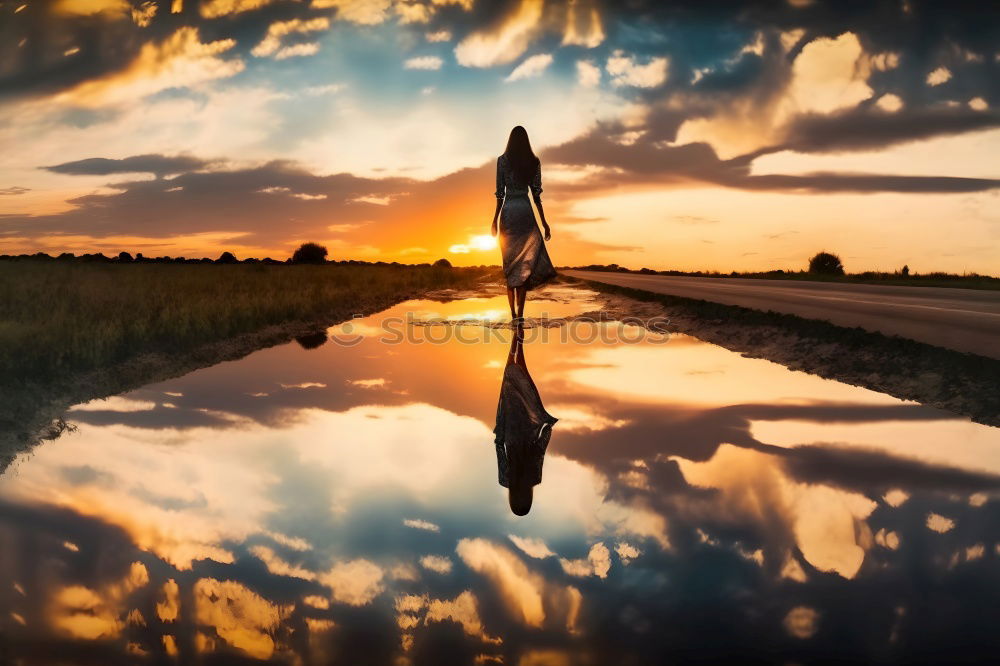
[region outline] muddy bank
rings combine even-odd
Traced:
[[[599,291],[605,296],[605,310],[614,317],[632,316],[644,319],[664,315],[670,319],[669,330],[689,335],[752,358],[763,358],[786,367],[954,412],[986,425],[1000,426],[1000,361],[971,354],[956,352],[906,339],[794,316],[659,294],[583,280],[572,280],[577,284]]]

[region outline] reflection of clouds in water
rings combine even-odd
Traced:
[[[134,399],[121,396],[114,396],[106,398],[88,401],[88,402],[73,406],[69,411],[73,412],[96,411],[127,412],[145,411],[153,409],[157,406],[157,403],[151,401]]]
[[[870,404],[899,404],[892,397],[816,376],[793,372],[782,366],[762,359],[745,358],[734,352],[708,344],[696,342],[686,336],[676,335],[665,345],[647,345],[595,346],[584,349],[576,367],[565,374],[566,380],[597,391],[604,395],[644,402],[720,406],[744,403],[770,403],[820,401],[827,402],[846,401],[857,402],[860,395]],[[713,374],[703,374],[704,368],[713,368]]]
[[[798,606],[789,611],[784,620],[784,625],[789,634],[800,639],[809,639],[817,632],[819,616],[815,609],[804,606]]]
[[[795,482],[785,475],[779,460],[769,455],[723,444],[710,461],[699,463],[677,459],[686,480],[697,486],[717,489],[720,493],[690,510],[712,514],[716,519],[734,524],[755,525],[768,536],[769,555],[780,562],[785,560],[788,549],[797,547],[811,564],[821,571],[834,571],[847,578],[852,578],[860,567],[865,555],[864,538],[857,533],[868,529],[863,521],[875,508],[876,504],[859,494],[845,492],[828,487]]]
[[[266,659],[271,657],[275,649],[275,643],[271,635],[291,611],[292,607],[273,604],[238,582],[217,580],[212,578],[202,578],[194,584],[194,598],[196,618],[199,624],[213,628],[218,637],[252,657]]]
[[[599,542],[591,547],[586,559],[577,559],[571,560],[563,558],[559,560],[564,572],[569,575],[578,577],[595,576],[602,579],[606,578],[611,566],[610,551],[603,543]]]
[[[440,527],[437,525],[431,522],[419,519],[404,519],[403,524],[408,527],[434,532],[440,532]]]
[[[29,589],[10,610],[31,627],[35,600],[70,599],[53,617],[73,617],[79,632],[108,632],[134,652],[174,653],[191,660],[193,647],[281,659],[310,650],[315,663],[331,663],[373,630],[389,648],[385,658],[421,660],[433,642],[462,640],[486,663],[575,663],[590,640],[642,662],[662,648],[656,621],[675,627],[678,642],[701,649],[719,642],[752,648],[738,632],[711,637],[689,612],[691,600],[723,615],[747,613],[746,596],[732,597],[732,589],[758,593],[763,580],[774,603],[752,608],[761,627],[799,645],[823,639],[869,585],[881,590],[866,614],[915,603],[898,589],[904,562],[972,575],[991,565],[996,548],[978,526],[993,525],[995,482],[983,475],[945,478],[934,465],[916,466],[877,452],[988,467],[995,432],[937,412],[755,361],[679,336],[665,346],[612,348],[551,341],[552,353],[533,353],[532,374],[560,420],[530,519],[512,522],[497,489],[490,430],[495,409],[495,374],[481,369],[504,354],[504,344],[387,346],[366,340],[358,349],[329,345],[307,353],[295,344],[277,347],[76,412],[80,432],[36,449],[17,474],[0,479],[3,500],[26,506],[68,508],[45,553],[62,566],[59,580],[39,586],[31,565],[11,568]],[[367,405],[374,393],[345,387],[374,378],[407,390],[422,403],[410,403],[391,391],[378,391],[380,405]],[[115,592],[140,558],[153,581],[123,598]],[[113,545],[116,563],[85,575],[69,562],[105,558]],[[987,594],[944,578],[945,602],[961,609],[954,595]],[[929,531],[931,514],[952,523],[941,534]],[[533,649],[572,640],[581,640],[566,650]],[[205,596],[195,627],[195,585]],[[25,536],[0,544],[1,560]],[[389,610],[390,634],[374,619]],[[892,631],[920,633],[907,622]],[[469,303],[447,306],[467,315]],[[931,440],[952,444],[931,451]],[[166,393],[178,409],[163,408]],[[834,585],[843,595],[823,596]]]
[[[125,577],[117,581],[104,584],[99,591],[80,585],[72,585],[62,588],[53,596],[48,613],[51,624],[58,631],[75,638],[94,639],[118,638],[124,626],[123,617],[129,617],[125,604],[131,592],[148,584],[149,575],[145,565],[134,561]]]
[[[354,606],[362,606],[369,603],[385,589],[382,583],[384,571],[377,564],[365,559],[357,559],[352,561],[336,563],[327,573],[319,575],[319,581],[331,589],[332,600]]]
[[[984,427],[964,418],[946,418],[929,421],[910,421],[887,418],[876,422],[847,423],[843,422],[819,423],[812,421],[792,419],[751,421],[751,432],[755,438],[776,446],[791,447],[803,444],[803,433],[807,433],[810,442],[837,442],[849,447],[870,449],[874,446],[905,459],[914,459],[941,466],[961,468],[976,472],[1000,474],[1000,449],[997,445],[997,430]],[[961,442],[961,446],[941,446],[942,441]]]
[[[515,618],[529,626],[540,627],[545,619],[545,611],[543,607],[544,579],[539,575],[530,571],[518,557],[508,549],[484,539],[460,539],[456,551],[466,565],[489,579],[503,599],[509,613]]]
[[[929,529],[938,533],[943,534],[953,529],[955,524],[954,521],[946,517],[936,513],[930,513],[927,515],[926,524]]]
[[[556,555],[545,543],[542,539],[521,537],[514,535],[508,535],[510,540],[523,552],[530,557],[538,559],[542,559]]]
[[[434,555],[427,555],[420,558],[420,564],[426,569],[443,575],[451,572],[452,568],[452,561],[446,557]]]

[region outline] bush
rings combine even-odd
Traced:
[[[294,253],[291,259],[292,263],[301,264],[318,264],[325,263],[328,252],[326,247],[310,242],[302,244]]]
[[[441,258],[434,262],[433,266],[438,267],[451,268],[452,264],[445,258]]]
[[[809,260],[809,273],[823,275],[844,275],[844,269],[840,259],[837,255],[826,252],[819,252]]]
[[[239,263],[237,258],[230,252],[226,251],[221,254],[218,259],[214,260],[216,264],[234,264]]]

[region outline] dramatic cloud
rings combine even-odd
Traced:
[[[461,41],[455,49],[456,58],[460,64],[469,67],[487,67],[510,63],[521,55],[528,47],[534,35],[538,30],[543,8],[543,0],[520,0],[515,10],[503,18],[499,25],[471,34]]]
[[[149,43],[144,45],[136,58],[125,69],[103,77],[81,83],[58,96],[58,100],[78,105],[95,107],[126,102],[172,88],[191,86],[215,79],[231,77],[244,69],[244,63],[239,59],[222,59],[217,56],[232,49],[237,44],[232,38],[201,43],[197,28],[183,27],[159,44]]]
[[[999,125],[1000,69],[994,34],[1000,8],[984,5],[883,1],[835,8],[829,3],[634,3],[436,0],[221,0],[150,2],[115,0],[65,1],[12,10],[0,27],[0,106],[8,121],[1,130],[2,228],[13,245],[59,247],[60,238],[77,246],[112,238],[142,242],[174,234],[283,255],[289,243],[319,234],[342,254],[368,258],[431,257],[484,232],[475,223],[477,177],[486,175],[510,125],[525,123],[546,166],[548,209],[574,220],[593,218],[588,201],[646,191],[694,192],[716,188],[762,193],[837,194],[893,192],[913,195],[982,192],[997,187],[987,164],[995,147],[986,133]],[[891,147],[976,132],[984,133],[980,148],[948,148],[934,168],[891,159]],[[604,261],[636,247],[602,242],[586,222],[555,241],[581,262]],[[988,213],[959,205],[957,196],[948,213],[975,231],[990,228]],[[189,163],[141,166],[111,157],[197,154]],[[101,180],[96,177],[129,173],[178,176],[170,185]],[[757,159],[795,154],[793,173],[757,168]],[[434,228],[430,242],[396,219],[417,216]],[[747,217],[784,205],[768,194],[744,210]],[[846,169],[828,158],[854,152],[859,158]],[[445,78],[428,73],[447,69],[452,56],[461,68]],[[862,152],[885,157],[869,168]],[[989,244],[982,230],[969,247]],[[434,188],[460,186],[445,198]],[[297,235],[279,243],[278,228]],[[655,225],[651,211],[632,211]],[[458,257],[478,262],[480,250]]]

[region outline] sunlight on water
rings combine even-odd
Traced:
[[[557,418],[529,515],[514,517],[499,478],[493,431],[512,331],[475,324],[508,320],[505,296],[444,302],[412,301],[330,330],[330,342],[282,345],[120,396],[74,407],[65,417],[80,428],[22,455],[0,480],[0,563],[10,584],[0,593],[4,639],[27,655],[44,643],[47,655],[75,655],[85,642],[98,664],[159,656],[185,663],[211,653],[290,663],[354,662],[347,655],[366,654],[371,663],[654,663],[669,657],[721,659],[730,651],[807,660],[817,650],[857,659],[917,649],[928,626],[945,633],[974,618],[996,579],[1000,432],[939,411],[753,359],[681,335],[629,344],[552,336],[524,342],[524,363],[548,412]],[[529,318],[571,317],[599,308],[591,293],[555,288],[528,306]],[[388,321],[401,331],[465,332],[472,339],[399,336],[394,345],[384,339]],[[837,636],[866,635],[854,644]]]

